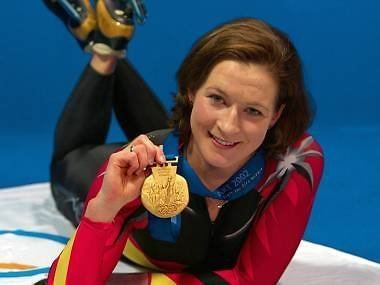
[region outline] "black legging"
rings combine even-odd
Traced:
[[[55,133],[53,153],[50,170],[51,176],[51,188],[58,210],[77,227],[83,208],[83,204],[90,186],[98,169],[108,156],[124,143],[105,144],[113,109],[120,126],[127,138],[133,138],[140,134],[167,127],[168,117],[165,110],[157,98],[129,62],[123,59],[118,61],[115,71],[112,75],[105,76],[99,74],[89,66],[86,67],[77,84],[67,102],[56,126]]]

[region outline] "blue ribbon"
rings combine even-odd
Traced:
[[[261,149],[240,169],[222,185],[212,191],[208,190],[203,184],[184,156],[179,154],[179,141],[178,136],[175,132],[171,132],[164,143],[164,152],[168,160],[176,156],[179,156],[178,169],[178,173],[185,178],[189,186],[189,191],[194,194],[205,197],[210,197],[222,200],[234,200],[244,195],[256,187],[263,175],[264,163],[264,154]],[[149,230],[152,236],[156,239],[170,242],[174,242],[177,240],[181,226],[181,214],[171,218],[159,218],[149,213]]]

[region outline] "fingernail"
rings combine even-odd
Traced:
[[[166,159],[164,155],[163,155],[161,157],[160,155],[160,160],[163,164],[166,160]]]
[[[154,163],[153,159],[152,161],[151,159],[149,162],[149,165],[153,165]]]

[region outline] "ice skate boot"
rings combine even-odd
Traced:
[[[45,4],[57,17],[61,19],[70,32],[74,35],[75,38],[83,49],[88,48],[93,44],[93,36],[97,26],[95,12],[92,6],[90,0],[42,0]]]
[[[96,14],[99,32],[96,33],[94,41],[95,43],[92,48],[94,52],[104,55],[114,55],[118,57],[124,57],[127,44],[133,35],[135,27],[135,18],[138,23],[144,23],[146,16],[146,9],[142,0],[121,0],[117,1],[113,0],[98,0],[96,6]]]

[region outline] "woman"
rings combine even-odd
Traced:
[[[238,19],[219,26],[197,41],[176,74],[179,88],[172,121],[172,128],[138,136],[127,145],[114,152],[98,171],[87,196],[82,218],[74,235],[52,266],[47,284],[104,284],[121,256],[152,271],[131,277],[132,285],[139,279],[140,284],[275,284],[280,278],[299,245],[308,220],[323,168],[323,157],[319,145],[305,132],[310,122],[310,111],[302,77],[301,63],[296,51],[288,38],[275,28],[255,19]],[[66,177],[73,177],[90,163],[88,153],[95,153],[104,146],[105,131],[100,138],[95,130],[100,126],[106,130],[113,101],[105,96],[114,82],[109,77],[91,74],[98,80],[85,83],[86,91],[81,90],[81,82],[72,96],[62,117],[79,116],[76,134],[62,135],[66,139],[86,136],[88,140],[78,141],[77,150],[64,151],[57,157],[55,165],[64,165]],[[181,213],[171,218],[158,218],[146,210],[141,201],[141,192],[150,170],[164,164],[169,156],[178,157],[178,173],[185,177],[189,186],[190,196],[189,203]],[[111,74],[116,62],[113,55],[101,56],[95,54],[88,72]],[[79,110],[87,100],[87,118]],[[94,100],[106,101],[98,111]],[[93,155],[94,165],[101,160],[97,155]],[[104,69],[96,69],[97,60]],[[91,94],[85,99],[80,98],[84,93]],[[108,149],[107,154],[115,150],[113,146]],[[137,98],[129,98],[131,104]]]

